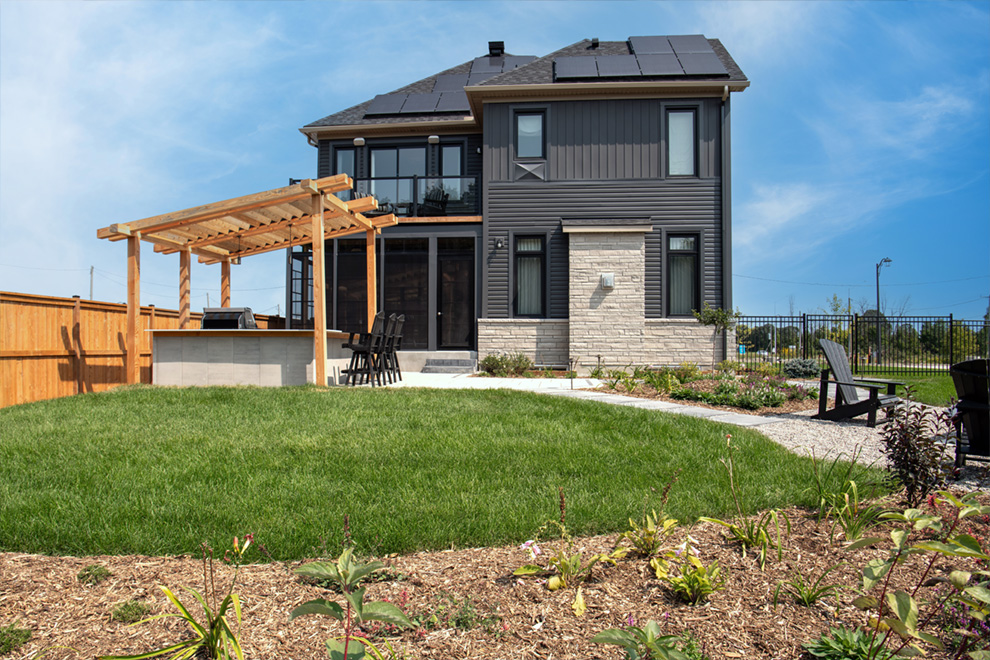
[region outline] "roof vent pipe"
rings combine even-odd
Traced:
[[[499,57],[504,55],[505,51],[504,41],[488,41],[489,49],[489,56],[494,57]]]
[[[591,49],[597,49],[599,46],[599,38],[596,37],[591,39]]]

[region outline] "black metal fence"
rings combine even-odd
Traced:
[[[852,364],[853,372],[859,374],[927,374],[947,371],[951,364],[974,358],[987,358],[990,351],[990,320],[958,320],[951,316],[904,316],[892,317],[869,315],[803,315],[797,316],[742,316],[736,328],[737,352],[735,359],[750,367],[763,363],[780,364],[794,358],[817,359],[823,367],[825,362],[818,343],[821,338],[831,339],[844,346]]]

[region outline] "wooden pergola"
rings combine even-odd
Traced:
[[[377,201],[371,196],[344,202],[333,193],[353,188],[353,180],[342,174],[320,179],[306,179],[294,185],[125,223],[112,224],[97,231],[98,238],[127,242],[127,268],[128,272],[126,364],[127,383],[140,382],[138,353],[140,302],[140,244],[141,240],[154,244],[154,251],[167,254],[180,253],[179,291],[180,329],[188,328],[191,309],[190,295],[191,255],[196,254],[202,264],[221,263],[221,306],[230,307],[230,266],[244,257],[311,243],[313,254],[315,375],[317,384],[326,385],[327,330],[324,240],[362,232],[366,233],[367,269],[367,310],[369,330],[376,312],[375,236],[384,227],[398,223],[394,214],[368,217],[362,213],[379,208]]]

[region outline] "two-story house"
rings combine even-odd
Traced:
[[[403,349],[426,351],[524,352],[540,365],[567,366],[571,359],[583,365],[668,364],[711,359],[711,334],[691,316],[703,303],[731,309],[730,94],[750,84],[719,40],[690,35],[634,37],[618,42],[584,40],[543,57],[507,55],[501,42],[490,42],[488,54],[328,116],[300,129],[318,150],[318,177],[347,172],[355,181],[355,196],[372,194],[401,220],[383,231],[376,244],[378,308],[406,315]],[[365,241],[345,238],[327,242],[327,324],[345,331],[366,330]],[[305,327],[312,303],[306,250],[289,253],[288,307],[292,326]]]

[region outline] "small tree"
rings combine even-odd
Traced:
[[[713,349],[712,362],[712,369],[714,372],[716,361],[716,340],[719,334],[727,331],[735,326],[742,314],[738,311],[724,310],[720,308],[713,308],[705,301],[702,311],[692,310],[693,315],[702,325],[712,327],[713,331],[712,340]]]

